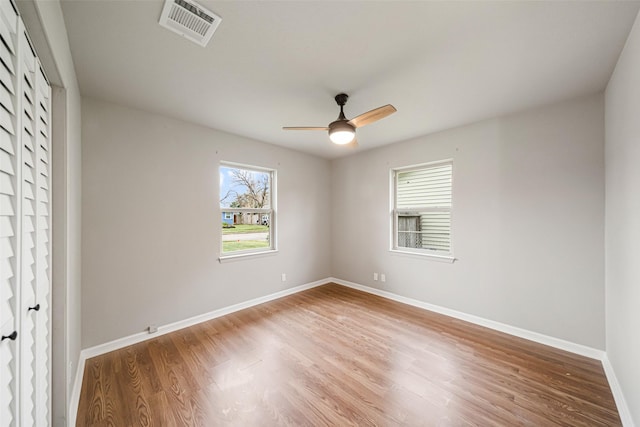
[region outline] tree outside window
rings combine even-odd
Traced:
[[[273,220],[274,216],[273,202],[274,196],[275,171],[256,167],[222,163],[219,170],[220,178],[220,206],[222,214],[222,255],[230,255],[269,251],[275,249]]]

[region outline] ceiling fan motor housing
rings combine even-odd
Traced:
[[[331,141],[339,145],[347,144],[353,140],[355,133],[355,126],[349,123],[349,121],[343,118],[344,119],[339,119],[329,124],[329,131],[328,131]]]

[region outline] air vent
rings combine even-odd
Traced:
[[[202,46],[206,46],[215,31],[222,20],[219,16],[195,3],[191,1],[183,0],[166,0],[159,23],[164,27]]]

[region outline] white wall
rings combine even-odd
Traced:
[[[332,165],[332,272],[335,277],[386,290],[401,295],[599,349],[604,349],[604,157],[603,96],[596,95],[482,122],[335,160]],[[450,158],[454,160],[453,245],[456,263],[450,264],[390,252],[389,169]],[[373,282],[372,272],[386,273],[387,283]]]
[[[83,97],[82,163],[83,171],[83,245],[82,343],[85,348],[144,331],[149,324],[163,325],[330,276],[329,245],[330,164],[327,160],[153,114]],[[278,236],[279,250],[277,254],[222,263],[218,263],[221,219],[219,208],[218,167],[220,161],[229,161],[277,169]],[[287,282],[281,282],[281,273],[287,273]]]
[[[605,96],[606,114],[605,118],[606,136],[606,218],[605,222],[606,232],[605,246],[606,260],[606,342],[607,354],[623,392],[635,424],[640,425],[640,229],[640,18],[639,14],[607,88]]]
[[[66,426],[71,394],[81,347],[81,296],[81,235],[81,164],[81,100],[61,9],[59,1],[39,1],[23,0],[16,3],[52,86],[52,159],[52,219],[53,223],[52,236],[52,276],[52,421],[54,426]]]

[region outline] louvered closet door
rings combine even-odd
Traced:
[[[3,339],[0,343],[0,427],[46,426],[50,425],[50,275],[50,110],[50,87],[14,6],[10,0],[0,0],[0,250],[0,329]]]
[[[35,132],[35,148],[36,226],[36,284],[35,291],[37,311],[30,310],[36,316],[35,325],[36,331],[35,336],[34,371],[36,378],[34,385],[34,395],[36,426],[48,426],[50,401],[49,397],[50,371],[50,360],[49,356],[50,340],[50,318],[49,314],[51,281],[50,280],[50,162],[50,87],[39,65],[36,72]]]
[[[0,1],[0,8],[0,149],[0,334],[5,337],[18,332],[18,308],[19,304],[18,277],[19,211],[18,188],[20,184],[17,180],[19,169],[18,158],[19,150],[17,134],[19,131],[17,123],[18,108],[17,93],[19,84],[17,74],[18,64],[17,51],[18,17],[10,2]],[[18,404],[18,347],[19,339],[5,338],[0,344],[0,426],[17,426],[19,417]]]
[[[22,55],[22,121],[21,136],[22,144],[21,180],[22,210],[21,263],[21,282],[20,286],[21,304],[21,319],[20,330],[21,356],[20,360],[21,372],[20,385],[21,405],[21,423],[25,426],[35,425],[34,403],[35,361],[35,340],[36,334],[35,319],[38,312],[28,309],[36,306],[36,189],[35,181],[36,175],[36,161],[35,148],[36,110],[35,106],[36,92],[36,58],[28,43],[26,36],[23,31],[21,35]]]

